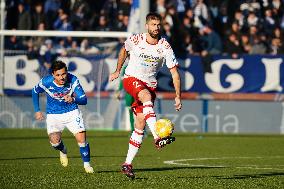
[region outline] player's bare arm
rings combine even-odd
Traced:
[[[42,112],[35,112],[34,117],[35,115],[35,119],[40,121],[44,120],[44,116]]]
[[[115,72],[114,71],[111,75],[110,73],[109,80],[110,81],[112,81],[118,78],[120,74],[121,69],[128,55],[126,50],[124,46],[120,49],[120,50],[118,58],[117,65]]]
[[[181,98],[180,80],[180,78],[179,73],[177,67],[175,67],[170,69],[170,72],[172,76],[174,86],[176,94],[175,101],[175,107],[176,111],[180,111],[182,107]]]

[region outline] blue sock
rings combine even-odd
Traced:
[[[52,145],[54,149],[58,150],[66,154],[67,152],[62,140],[60,142],[55,144],[51,143],[51,145]]]
[[[81,143],[80,145],[79,143],[81,157],[82,157],[83,162],[90,162],[90,151],[89,144],[87,143]]]

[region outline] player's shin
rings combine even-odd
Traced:
[[[84,166],[86,173],[94,173],[94,171],[91,165],[90,164],[90,148],[88,143],[86,142],[84,143],[78,143],[78,144],[80,148],[80,152],[84,165]]]
[[[61,163],[63,167],[67,167],[68,165],[67,149],[66,148],[64,145],[62,139],[59,143],[55,143],[55,144],[50,142],[54,149],[61,151],[60,152],[60,163]]]
[[[156,119],[156,115],[153,108],[153,103],[150,101],[146,101],[148,102],[143,103],[143,113],[145,117],[145,120],[150,129],[151,132],[154,138],[155,139],[159,138],[155,132],[155,127]]]
[[[139,149],[142,143],[143,138],[143,134],[144,134],[143,130],[140,130],[135,128],[135,130],[133,131],[129,141],[129,147],[126,159],[125,164],[131,164]]]
[[[78,143],[79,147],[80,147],[80,151],[81,157],[84,163],[84,168],[86,164],[87,165],[90,165],[90,148],[88,143],[86,142],[84,143]]]

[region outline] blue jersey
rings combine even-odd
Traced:
[[[44,93],[45,91],[47,100],[46,111],[47,114],[60,114],[72,111],[73,110],[78,109],[78,104],[83,105],[87,104],[87,98],[84,91],[77,78],[77,77],[69,73],[67,75],[67,81],[65,85],[61,86],[57,85],[54,81],[54,77],[51,75],[46,76],[42,78],[38,84],[33,88],[32,93],[33,103],[35,111],[36,112],[40,111],[39,104],[39,93]],[[64,101],[64,97],[65,95],[69,95],[73,97],[75,99],[72,103],[68,103]]]

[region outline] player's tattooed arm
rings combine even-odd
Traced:
[[[120,51],[119,54],[117,64],[116,71],[111,74],[110,73],[109,80],[110,81],[112,81],[118,78],[120,74],[121,69],[128,55],[128,54],[124,46],[123,46]]]
[[[182,106],[181,99],[181,92],[180,81],[180,77],[177,67],[175,67],[171,69],[170,70],[173,80],[173,82],[176,94],[175,101],[175,107],[176,111],[177,111],[181,110]]]

